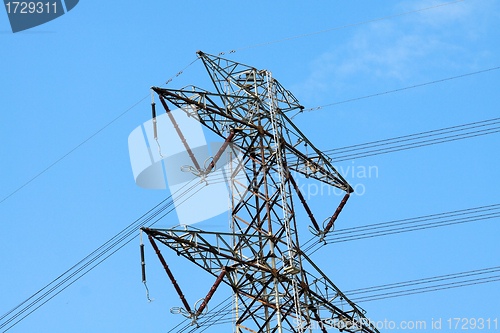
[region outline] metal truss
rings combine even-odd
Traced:
[[[334,168],[322,152],[315,148],[286,115],[290,111],[303,109],[298,100],[265,70],[261,70],[198,51],[216,89],[214,93],[192,86],[177,90],[152,87],[169,113],[167,102],[181,108],[223,139],[239,152],[238,163],[230,164],[232,175],[244,175],[246,182],[241,182],[241,176],[231,178],[230,188],[231,212],[231,227],[229,232],[209,232],[186,226],[169,229],[143,229],[148,235],[168,274],[171,274],[154,241],[158,241],[216,277],[216,282],[200,308],[192,310],[187,306],[184,310],[193,319],[203,315],[203,310],[220,283],[228,284],[234,292],[234,312],[236,332],[309,332],[317,322],[324,333],[332,326],[348,332],[379,332],[366,319],[362,310],[347,298],[300,249],[292,195],[295,191],[309,216],[318,236],[323,237],[331,228],[353,189]],[[292,170],[345,191],[346,195],[324,229],[320,228],[292,176]],[[184,300],[179,288],[179,296]]]

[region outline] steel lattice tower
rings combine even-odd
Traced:
[[[184,312],[194,320],[203,313],[206,305],[221,282],[232,287],[236,332],[303,332],[311,330],[311,324],[329,318],[332,323],[339,323],[346,332],[379,332],[366,319],[362,310],[347,298],[300,249],[292,193],[296,193],[305,209],[318,236],[323,237],[332,227],[353,189],[329,162],[325,155],[312,144],[288,118],[289,112],[303,110],[298,100],[265,70],[261,70],[199,51],[198,55],[202,60],[216,88],[216,93],[191,86],[178,90],[153,87],[168,114],[168,102],[197,118],[202,124],[225,140],[233,148],[240,152],[240,162],[232,167],[234,172],[243,172],[247,182],[241,182],[236,178],[231,180],[231,229],[227,232],[209,232],[186,226],[169,229],[144,229],[171,279],[185,306]],[[216,277],[214,286],[198,309],[191,310],[158,249],[155,240],[160,242]],[[293,171],[345,191],[345,196],[324,229],[320,228],[293,177]],[[208,174],[220,156],[219,154],[205,171],[194,161],[194,166],[202,174]],[[319,325],[324,333],[327,327]],[[342,306],[337,305],[339,300],[343,302]]]

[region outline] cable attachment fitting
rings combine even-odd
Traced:
[[[206,177],[210,174],[213,169],[215,169],[215,164],[214,159],[213,157],[209,157],[204,161],[203,168],[197,169],[194,167],[190,165],[184,165],[179,169],[183,172],[190,172],[197,177],[200,177],[202,182],[204,181],[207,186],[208,184],[208,180],[207,182]]]
[[[169,311],[173,314],[180,314],[188,319],[191,319],[192,321],[191,325],[195,325],[196,324],[198,328],[199,326],[197,322],[198,316],[199,316],[198,311],[189,311],[181,307],[172,307]],[[196,304],[203,299],[200,299],[197,303],[196,301],[195,307],[196,309]],[[206,314],[206,312],[202,314]]]
[[[323,230],[318,230],[314,227],[310,225],[308,225],[308,229],[310,233],[319,238],[320,243],[321,241],[325,243],[326,245],[325,236],[326,232],[324,230],[325,226],[325,222],[329,220],[331,218],[327,218],[323,223]]]
[[[181,307],[172,307],[170,310],[171,313],[174,314],[180,314],[187,318],[191,318],[193,317],[193,313],[188,311]]]

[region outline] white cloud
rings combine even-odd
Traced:
[[[498,6],[495,2],[486,0],[463,2],[363,25],[353,32],[345,30],[341,33],[351,33],[352,37],[344,45],[335,45],[312,61],[310,75],[300,86],[293,88],[302,90],[304,98],[316,98],[328,91],[336,91],[340,92],[376,82],[397,82],[397,85],[419,82],[435,78],[435,72],[448,70],[460,74],[478,68],[484,68],[484,60],[490,56],[488,49],[478,49],[477,44],[484,36],[488,26],[488,20],[498,19]],[[393,11],[402,12],[433,6],[442,2],[431,0],[423,1],[407,1],[399,3]]]

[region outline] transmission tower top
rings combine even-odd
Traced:
[[[319,180],[349,193],[353,192],[352,188],[331,164],[325,154],[318,150],[293,123],[286,114],[290,112],[300,110],[304,108],[290,91],[286,90],[277,80],[271,77],[271,71],[262,70],[198,51],[197,53],[203,62],[217,91],[215,93],[193,86],[188,86],[180,90],[153,87],[153,90],[176,106],[185,110],[198,117],[201,123],[220,136],[226,139],[228,126],[238,132],[237,136],[243,137],[247,142],[261,134],[269,144],[269,149],[273,149],[270,141],[273,137],[271,118],[272,109],[276,114],[276,120],[283,147],[283,152],[286,156],[289,169],[311,178]]]
[[[224,283],[230,286],[233,294],[233,322],[236,332],[310,332],[315,323],[325,333],[328,327],[343,331],[372,333],[379,331],[364,317],[364,311],[351,301],[337,288],[300,247],[296,215],[292,198],[294,192],[298,196],[312,223],[312,231],[321,241],[333,226],[353,189],[331,164],[326,156],[312,144],[290,120],[287,113],[303,109],[293,94],[281,85],[268,70],[263,70],[197,51],[215,87],[214,93],[194,86],[175,89],[152,88],[158,95],[192,161],[191,171],[203,179],[214,170],[217,162],[223,153],[238,153],[239,159],[231,159],[229,192],[230,212],[230,232],[208,232],[189,226],[180,226],[169,229],[144,229],[185,307],[172,310],[198,322],[206,313],[207,305],[219,285]],[[190,307],[158,247],[157,240],[217,278],[200,306]],[[202,168],[188,145],[169,108],[169,102],[224,139],[224,143],[207,168]],[[294,172],[347,192],[335,211],[320,227],[293,177]],[[245,181],[235,177],[236,173],[243,174]],[[153,119],[157,115],[153,104]]]

